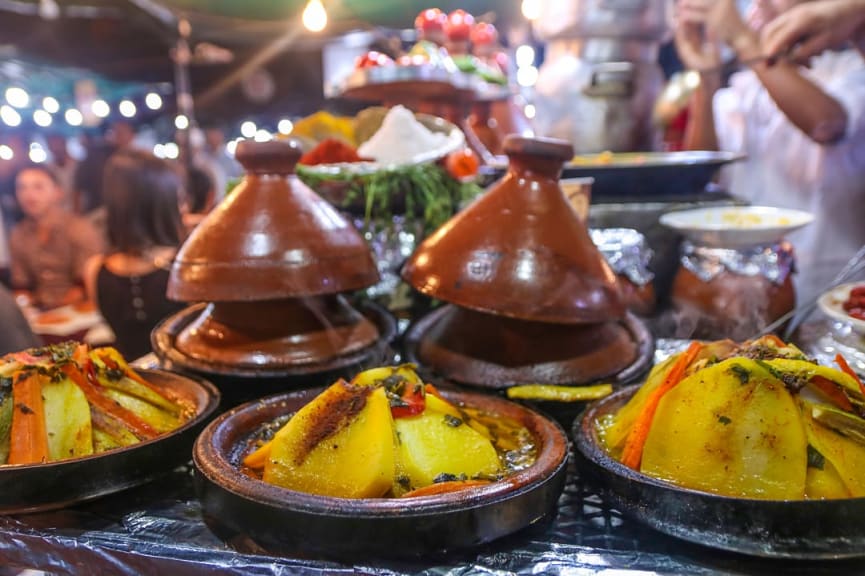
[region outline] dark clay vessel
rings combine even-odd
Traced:
[[[865,499],[770,501],[727,497],[679,487],[628,468],[607,454],[600,443],[595,426],[597,420],[618,410],[635,394],[639,387],[633,385],[591,405],[575,423],[573,432],[578,468],[592,477],[619,510],[663,533],[706,546],[764,557],[807,559],[839,559],[865,556],[865,525],[861,522],[865,509]]]
[[[408,357],[454,381],[489,388],[501,388],[524,383],[581,384],[606,379],[620,382],[637,376],[651,360],[653,340],[641,322],[627,313],[617,279],[589,235],[584,221],[568,201],[557,181],[564,162],[573,158],[572,145],[561,141],[508,136],[503,147],[510,160],[508,173],[501,181],[421,244],[402,270],[403,278],[421,292],[454,305],[435,311],[414,324],[406,337]]]
[[[365,288],[377,282],[380,276],[367,244],[348,221],[293,174],[301,153],[298,144],[290,139],[267,142],[244,141],[237,146],[237,157],[247,171],[243,182],[199,226],[181,248],[172,267],[168,288],[168,298],[191,302],[209,302],[197,318],[184,324],[180,332],[171,334],[170,342],[179,356],[199,366],[211,364],[215,373],[226,371],[218,367],[281,369],[292,366],[320,367],[372,347],[380,337],[378,326],[352,307],[339,293]],[[163,348],[156,348],[163,358],[171,353]]]
[[[523,406],[496,397],[470,393],[443,392],[449,401],[517,420],[531,432],[538,447],[538,457],[533,465],[502,480],[483,486],[440,495],[411,498],[344,499],[313,495],[285,489],[248,476],[240,471],[241,450],[250,436],[266,423],[297,410],[314,398],[322,389],[314,389],[280,395],[244,405],[224,414],[207,427],[197,441],[193,453],[197,485],[205,514],[224,529],[249,536],[258,544],[273,552],[364,559],[374,556],[415,556],[476,546],[520,530],[553,514],[564,484],[568,451],[567,436],[557,424]]]
[[[223,302],[256,301],[336,293],[361,289],[377,283],[379,275],[368,246],[351,224],[329,204],[304,185],[293,173],[301,152],[298,144],[290,139],[267,142],[241,142],[237,148],[237,157],[246,171],[246,177],[222,204],[201,223],[181,248],[172,267],[168,288],[168,298],[188,302]]]
[[[624,317],[625,308],[619,294],[614,274],[590,239],[585,226],[565,198],[557,182],[564,162],[573,157],[572,145],[561,141],[508,136],[503,147],[510,160],[510,167],[505,177],[480,198],[441,227],[418,248],[402,270],[403,278],[422,293],[466,308],[529,321],[566,324],[599,323]]]

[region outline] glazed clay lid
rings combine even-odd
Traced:
[[[293,173],[301,152],[299,144],[292,140],[276,140],[269,142],[244,141],[238,144],[236,156],[246,171],[246,177],[220,205],[212,211],[194,231],[181,248],[173,264],[167,290],[168,297],[175,300],[221,302],[254,301],[328,294],[357,290],[375,284],[379,278],[378,271],[367,244],[350,223],[327,202],[303,184]]]
[[[626,309],[620,297],[614,274],[592,241],[585,227],[557,184],[563,163],[574,156],[572,146],[564,141],[509,136],[503,145],[511,163],[507,175],[476,201],[446,223],[420,245],[403,268],[402,275],[407,282],[426,295],[471,309],[530,321],[560,323],[596,323],[623,318]]]

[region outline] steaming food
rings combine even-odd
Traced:
[[[89,455],[138,443],[177,428],[190,418],[194,408],[141,378],[114,348],[89,349],[86,345],[68,342],[48,347],[32,349],[7,355],[0,360],[0,464],[35,464]]]
[[[695,343],[688,350],[655,367],[646,382],[624,407],[596,423],[602,444],[612,456],[640,472],[688,488],[734,497],[777,500],[865,497],[865,388],[841,356],[835,357],[840,369],[820,366],[794,346],[769,336],[739,345],[725,340],[703,345]]]
[[[409,365],[368,370],[359,374],[350,382],[340,379],[283,423],[272,424],[281,428],[268,440],[266,429],[253,443],[251,452],[242,460],[247,472],[269,483],[307,493],[347,498],[409,497],[441,493],[489,483],[532,464],[537,456],[531,433],[515,421],[450,403],[432,386],[423,382]]]

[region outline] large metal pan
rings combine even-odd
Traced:
[[[744,155],[727,152],[705,151],[683,151],[679,152],[644,152],[584,155],[577,156],[573,161],[565,165],[562,178],[593,177],[592,200],[624,199],[645,200],[654,199],[692,197],[704,192],[722,165],[745,159]]]
[[[41,464],[0,466],[0,513],[7,514],[51,510],[120,491],[147,482],[160,474],[164,474],[189,461],[191,447],[207,420],[219,406],[220,392],[208,382],[158,370],[138,370],[142,377],[155,386],[167,389],[194,402],[195,415],[180,428],[138,444],[89,456]]]
[[[596,480],[616,507],[625,513],[663,533],[703,545],[757,556],[796,559],[839,559],[865,556],[865,498],[833,500],[770,501],[726,497],[679,487],[634,471],[609,456],[599,443],[595,426],[597,420],[616,411],[630,399],[640,386],[631,386],[591,405],[573,427],[577,466]]]
[[[369,558],[375,556],[415,556],[479,545],[514,532],[554,514],[557,500],[564,486],[568,448],[566,434],[556,423],[526,408],[503,399],[476,394],[441,391],[451,401],[518,420],[534,435],[538,448],[538,459],[533,465],[498,482],[447,494],[406,499],[387,498],[349,499],[318,496],[285,489],[246,475],[239,468],[243,448],[264,424],[296,411],[315,397],[322,389],[314,389],[279,395],[238,407],[214,420],[204,431],[196,442],[193,453],[197,485],[205,514],[214,522],[217,529],[245,535],[270,551],[281,553],[313,553],[336,557]]]

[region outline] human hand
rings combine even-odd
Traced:
[[[680,51],[680,56],[685,64],[696,69],[706,69],[710,67],[710,59],[706,58],[705,49],[700,50],[693,30],[695,26],[705,30],[705,38],[712,38],[726,43],[734,50],[740,59],[751,59],[760,55],[758,38],[739,12],[735,0],[679,0],[676,5],[677,25],[677,46]],[[716,57],[715,67],[721,62]]]
[[[675,45],[680,59],[687,69],[702,70],[717,69],[721,63],[719,45],[707,30],[706,25],[707,10],[705,5],[683,0],[675,4],[675,15],[676,23],[674,33]]]
[[[765,53],[773,55],[791,52],[794,59],[804,59],[818,54],[827,49],[841,45],[862,33],[865,26],[865,0],[822,0],[818,2],[809,2],[797,5],[772,20],[764,29],[761,36],[761,44]]]

